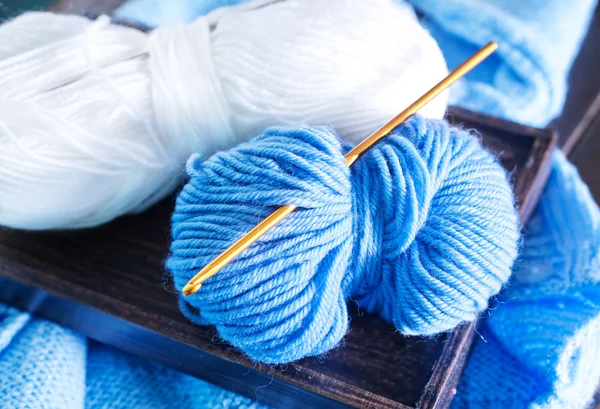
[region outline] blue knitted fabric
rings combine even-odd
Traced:
[[[508,280],[517,252],[519,236],[518,219],[505,170],[469,131],[450,127],[445,121],[412,117],[348,168],[343,155],[351,147],[344,147],[335,132],[320,127],[272,128],[252,140],[204,160],[196,155],[187,163],[190,179],[179,196],[172,220],[173,240],[167,265],[179,291],[201,269],[279,205],[294,204],[298,209],[203,285],[202,291],[184,299],[202,314],[184,313],[196,323],[215,325],[223,338],[257,361],[282,364],[325,352],[337,345],[348,330],[347,300],[351,298],[361,309],[381,315],[404,334],[429,335],[453,329],[462,322],[473,320]]]
[[[456,67],[480,47],[494,39],[500,46],[498,51],[464,79],[450,88],[450,103],[518,122],[535,126],[544,126],[561,111],[566,93],[567,74],[596,4],[595,0],[408,0],[416,9],[424,14],[423,22],[437,41],[450,67]]]
[[[200,380],[130,356],[100,344],[89,342],[82,336],[49,322],[0,304],[0,409],[190,409],[256,409],[267,408],[249,399],[208,384]]]
[[[83,408],[85,396],[86,343],[84,338],[57,325],[33,318],[26,314],[0,304],[0,409],[43,409],[56,408],[74,409]]]

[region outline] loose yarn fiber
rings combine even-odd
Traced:
[[[259,0],[235,7],[221,9],[190,24],[157,29],[148,35],[131,28],[110,24],[106,17],[93,22],[83,17],[30,12],[0,26],[0,225],[26,229],[65,229],[98,225],[126,213],[142,211],[171,192],[181,181],[185,161],[193,151],[206,155],[258,133],[270,126],[302,123],[333,126],[341,136],[354,141],[361,139],[409,104],[447,73],[445,63],[437,44],[419,24],[410,6],[393,4],[390,0],[288,0],[266,5],[264,0]],[[443,95],[422,111],[427,116],[442,117],[447,103]]]
[[[347,301],[352,298],[362,309],[378,313],[404,334],[430,335],[451,329],[461,322],[474,319],[509,278],[517,250],[519,236],[518,219],[506,173],[491,154],[469,132],[449,127],[445,122],[413,117],[348,169],[342,155],[348,151],[335,133],[323,127],[271,128],[258,137],[227,152],[219,152],[203,162],[199,156],[193,156],[188,163],[189,181],[179,195],[173,216],[171,254],[166,264],[179,290],[204,266],[280,205],[293,204],[300,208],[204,284],[202,290],[184,300],[200,311],[200,317],[184,307],[184,313],[196,323],[216,325],[221,337],[254,359],[268,363],[283,363],[326,352],[337,345],[348,329]]]

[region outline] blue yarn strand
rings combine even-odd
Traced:
[[[189,181],[179,196],[173,218],[173,240],[167,265],[179,290],[204,266],[276,208],[291,203],[300,208],[204,284],[201,291],[185,300],[200,311],[201,318],[184,308],[186,315],[199,324],[215,324],[222,338],[244,351],[251,358],[268,363],[282,363],[325,352],[336,346],[348,330],[347,300],[351,297],[362,308],[379,314],[404,334],[430,335],[452,329],[463,321],[473,320],[509,278],[517,252],[519,236],[518,220],[506,172],[469,132],[449,127],[445,122],[413,117],[348,169],[342,156],[349,150],[329,128],[273,128],[251,141],[203,161],[196,155],[188,162]]]

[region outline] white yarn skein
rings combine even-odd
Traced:
[[[106,17],[93,22],[83,17],[39,12],[25,14],[0,26],[0,225],[26,229],[65,229],[95,226],[124,214],[142,211],[174,190],[181,181],[185,161],[192,152],[210,153],[256,135],[271,125],[307,123],[332,126],[345,138],[357,142],[415,100],[448,72],[438,45],[419,24],[411,8],[392,4],[391,0],[286,0],[264,6],[265,0],[258,0],[240,6],[222,9],[191,24],[158,29],[149,34],[110,23]],[[448,99],[443,94],[422,110],[421,115],[443,117]]]

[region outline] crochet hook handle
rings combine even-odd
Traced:
[[[356,146],[345,157],[347,166],[351,166],[358,158],[411,116],[451,85],[478,65],[496,50],[498,46],[496,42],[491,42],[479,50],[436,85],[411,105]],[[197,292],[200,288],[202,283],[214,275],[272,228],[295,210],[297,206],[291,205],[285,205],[275,211],[207,265],[185,285],[182,292],[185,296],[189,296]]]

